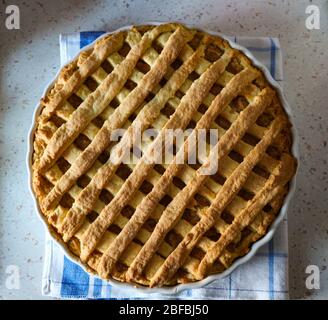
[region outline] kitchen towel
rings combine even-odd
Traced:
[[[251,260],[238,268],[229,276],[221,280],[217,280],[202,288],[187,290],[174,295],[152,294],[145,294],[132,290],[117,288],[87,273],[80,267],[66,257],[57,243],[47,234],[46,238],[44,268],[42,280],[42,295],[60,298],[77,299],[190,299],[288,299],[288,264],[287,221],[286,217],[278,228],[273,240],[261,248]],[[283,78],[281,49],[278,38],[264,37],[231,37],[230,39],[249,49],[258,60],[267,66],[274,78],[282,85]],[[87,32],[60,34],[60,56],[62,65],[74,58],[78,51],[105,32]]]

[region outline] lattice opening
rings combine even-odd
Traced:
[[[180,59],[176,59],[171,65],[171,66],[174,70],[178,70],[182,65],[183,63]]]
[[[57,164],[62,173],[64,173],[69,169],[71,165],[70,164],[64,157],[61,157],[57,160]]]
[[[225,183],[226,179],[224,176],[222,176],[218,171],[213,175],[210,177],[216,182],[222,186]]]
[[[103,125],[105,121],[104,120],[101,116],[98,116],[92,120],[92,122],[96,127],[100,129]]]
[[[102,190],[99,195],[99,199],[106,205],[110,203],[114,197],[107,189],[102,189]]]
[[[128,119],[131,123],[132,122],[136,119],[137,115],[134,113],[130,115]]]
[[[209,238],[212,241],[216,242],[220,237],[221,236],[220,233],[218,233],[216,229],[212,227],[213,228],[211,228],[205,233],[205,237]]]
[[[70,104],[72,107],[76,109],[83,101],[84,100],[80,98],[77,94],[73,93],[67,100]]]
[[[205,207],[209,207],[211,203],[210,200],[207,199],[202,195],[198,193],[196,193],[194,197],[194,198],[197,202],[198,206],[202,208]]]
[[[91,142],[91,141],[88,137],[83,134],[79,134],[79,136],[75,139],[74,144],[77,147],[81,150],[82,150],[82,151],[86,149]]]
[[[44,191],[44,192],[48,192],[46,193],[50,192],[50,191],[53,187],[53,185],[46,177],[42,176],[40,176],[40,181],[42,184]]]
[[[174,248],[178,246],[182,239],[182,236],[177,233],[173,230],[170,230],[165,237],[164,241],[165,241],[169,244]]]
[[[242,65],[239,62],[237,58],[232,58],[226,69],[226,71],[231,73],[235,75],[242,71],[244,69]]]
[[[122,209],[121,213],[123,216],[129,219],[130,219],[135,211],[135,209],[129,205],[127,205]]]
[[[263,211],[267,213],[271,212],[272,210],[273,212],[273,207],[269,204],[268,204],[264,206]]]
[[[151,92],[149,92],[145,99],[146,102],[150,102],[155,96],[155,94]]]
[[[109,152],[105,150],[106,151],[104,151],[99,155],[98,160],[100,163],[105,164],[108,160],[110,156],[110,153]]]
[[[128,267],[124,264],[119,261],[118,261],[115,266],[115,269],[118,271],[116,272],[123,273],[126,271],[127,271]]]
[[[152,45],[153,49],[155,49],[155,51],[159,54],[162,52],[163,48],[160,44],[161,43],[159,43],[155,41]]]
[[[223,272],[226,268],[220,261],[219,259],[215,261],[211,269],[211,273],[219,273]]]
[[[187,221],[191,224],[193,225],[197,224],[200,220],[199,216],[197,215],[196,210],[195,210],[188,208],[187,207],[183,213],[182,218]]]
[[[229,153],[229,155],[228,156],[233,160],[239,163],[242,163],[244,158],[241,154],[233,150]]]
[[[221,127],[222,128],[226,130],[228,130],[231,125],[231,122],[223,117],[224,116],[219,116],[215,119],[215,123]]]
[[[137,87],[137,85],[133,80],[129,79],[128,78],[124,86],[125,88],[131,91],[135,88]]]
[[[124,42],[122,47],[118,50],[118,52],[122,57],[126,57],[131,49],[130,45],[126,42]]]
[[[194,71],[190,73],[188,78],[192,81],[196,81],[200,76],[197,72]]]
[[[162,87],[164,87],[168,80],[167,78],[169,78],[165,76],[160,80],[159,85]]]
[[[195,248],[191,251],[190,256],[198,260],[202,260],[204,258],[205,254],[205,253],[202,249],[198,247],[193,247]]]
[[[180,99],[182,99],[184,95],[184,93],[182,91],[178,90],[177,90],[175,94],[175,96],[179,98]]]
[[[210,62],[212,62],[212,63],[216,61],[222,56],[223,52],[215,43],[210,43],[212,44],[207,45],[205,51],[205,59]]]
[[[166,103],[164,107],[161,110],[161,114],[162,114],[169,118],[175,111],[175,109],[168,103]]]
[[[61,199],[59,203],[61,206],[67,209],[69,209],[73,206],[74,200],[68,193],[65,193]]]
[[[153,188],[153,185],[149,182],[146,180],[144,180],[141,185],[139,189],[142,193],[146,195],[150,193]]]
[[[262,127],[268,127],[274,119],[274,116],[272,114],[265,112],[264,113],[260,115],[256,122],[256,124]]]
[[[203,34],[199,32],[196,32],[196,33],[192,39],[188,43],[189,46],[194,50],[196,50],[199,46],[203,38]]]
[[[50,119],[50,121],[54,123],[56,127],[59,127],[66,122],[66,121],[59,117],[55,114],[53,114]]]
[[[81,188],[83,189],[84,188],[90,183],[91,179],[86,175],[82,175],[77,181],[77,185]]]
[[[172,197],[171,197],[168,195],[164,195],[164,196],[159,202],[162,206],[167,207],[170,203],[172,201]]]
[[[154,169],[155,171],[162,175],[163,173],[164,175],[165,169],[162,165],[158,164],[155,164]]]
[[[101,68],[108,74],[110,74],[113,70],[114,69],[110,62],[108,60],[104,60],[101,65]]]
[[[270,174],[266,169],[259,165],[257,165],[253,168],[253,172],[262,177],[266,179],[268,179],[270,175]]]
[[[144,74],[146,74],[150,69],[149,63],[148,65],[144,60],[140,59],[139,59],[136,65],[136,69]]]
[[[196,126],[196,122],[193,120],[191,120],[188,124],[186,128],[186,130],[190,129],[194,129]]]
[[[221,217],[222,220],[228,224],[231,224],[233,222],[234,218],[235,217],[228,212],[229,211],[223,210],[223,212],[222,212],[220,217]]]
[[[120,163],[120,165],[116,171],[116,175],[120,177],[121,179],[126,180],[130,175],[132,171],[131,170],[127,165],[122,163],[121,165]]]
[[[214,95],[215,96],[217,95],[222,91],[223,87],[216,83],[214,83],[214,84],[210,90],[210,93]]]
[[[88,77],[85,81],[84,83],[87,87],[89,90],[94,91],[97,89],[98,85],[98,84],[92,77]]]
[[[242,141],[243,141],[248,144],[252,146],[253,146],[257,145],[260,140],[260,139],[249,133],[244,133],[246,134],[242,137]]]
[[[271,145],[267,148],[266,152],[269,156],[277,160],[280,160],[281,154],[281,153],[278,148],[273,145]]]
[[[183,180],[182,180],[178,177],[174,177],[172,183],[173,181],[173,184],[181,190],[183,189],[186,185]]]
[[[122,229],[118,226],[115,224],[110,225],[107,229],[108,231],[113,233],[117,235],[121,232]]]
[[[98,213],[94,211],[92,211],[88,213],[87,218],[90,223],[94,222],[97,218],[98,217]]]
[[[245,109],[248,105],[249,104],[247,100],[244,96],[237,96],[236,98],[231,101],[230,105],[233,110],[238,113],[239,113]]]
[[[198,108],[198,112],[202,113],[200,114],[205,114],[208,108],[205,104],[202,103]]]
[[[247,201],[252,199],[254,197],[254,193],[247,190],[243,188],[238,192],[238,195],[242,198]]]
[[[120,104],[119,100],[116,98],[115,98],[110,102],[110,106],[114,109],[116,109]]]
[[[151,218],[148,218],[143,227],[148,231],[151,232],[155,229],[157,222],[157,221]]]
[[[226,250],[231,253],[234,253],[243,242],[243,240],[253,233],[253,231],[247,227],[243,229],[240,234],[240,238],[239,241],[235,242],[232,242],[227,245]]]

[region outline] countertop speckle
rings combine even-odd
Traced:
[[[269,36],[279,37],[284,55],[284,90],[294,115],[292,120],[299,133],[301,158],[296,193],[289,210],[290,286],[291,298],[312,299],[328,299],[328,245],[328,199],[327,195],[328,179],[328,145],[328,88],[328,33],[328,2],[323,0],[229,1],[202,0],[169,1],[165,0],[139,1],[88,1],[84,0],[30,1],[4,1],[0,4],[0,149],[0,299],[41,299],[41,277],[43,264],[44,228],[37,216],[27,186],[27,175],[25,163],[27,148],[27,136],[34,108],[46,85],[55,75],[59,67],[59,50],[58,37],[60,33],[88,30],[113,30],[124,25],[142,23],[146,21],[179,21],[222,32],[228,35]],[[20,30],[6,30],[5,25],[5,8],[10,4],[17,4],[20,10]],[[307,290],[305,284],[306,275],[305,270],[308,265],[317,265],[320,270],[320,290]],[[320,11],[320,30],[308,30],[304,24],[308,15],[305,10],[308,5],[317,5]],[[18,267],[20,278],[20,289],[10,288],[8,278],[12,265]]]

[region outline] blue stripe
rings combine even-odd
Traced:
[[[111,289],[112,289],[110,285],[107,285],[106,288],[106,290],[108,294],[108,298],[111,299]]]
[[[272,47],[272,45],[268,47],[257,47],[247,46],[246,48],[251,51],[264,52],[272,52],[272,50],[277,51],[280,49],[276,47],[275,44],[274,45],[275,47]]]
[[[89,277],[87,273],[79,266],[71,261],[65,256],[64,259],[64,263],[62,279],[61,291],[60,293],[62,297],[86,297],[88,293],[89,287]]]
[[[273,255],[274,249],[274,245],[273,238],[269,243],[269,257],[268,261],[269,265],[269,289],[270,299],[273,300],[274,300],[274,261],[274,253]]]
[[[230,273],[229,278],[229,299],[231,299],[232,295],[232,276]]]
[[[103,31],[93,31],[89,32],[80,32],[80,48],[82,48],[85,46],[90,44],[91,43],[100,36],[106,32]]]
[[[94,285],[93,296],[95,298],[101,298],[102,285],[102,281],[99,279],[95,278],[94,280],[94,284],[93,287]]]
[[[264,292],[269,293],[272,291],[261,289],[246,289],[232,288],[231,291],[246,292]],[[206,287],[204,288],[196,288],[192,290],[196,290],[215,290],[225,291],[229,290],[229,288],[217,287]],[[286,290],[275,290],[272,292],[277,293],[288,293],[288,291]]]
[[[262,252],[264,253],[256,253],[256,256],[265,257],[269,257],[267,256],[273,255],[274,257],[281,258],[286,258],[288,257],[287,253],[279,253],[275,252],[269,253]]]
[[[270,72],[273,78],[275,79],[276,63],[276,46],[272,38],[270,38],[271,48],[270,52],[271,54]]]

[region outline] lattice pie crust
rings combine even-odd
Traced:
[[[291,153],[291,126],[274,89],[269,85],[262,72],[242,53],[230,47],[225,40],[176,24],[166,24],[158,26],[142,26],[108,35],[95,42],[92,48],[81,53],[78,58],[63,68],[53,88],[41,102],[43,107],[38,119],[34,139],[33,168],[33,185],[40,207],[56,237],[93,272],[106,279],[110,278],[147,286],[166,286],[200,280],[210,274],[219,273],[228,268],[235,259],[246,254],[253,243],[263,236],[279,211],[288,190],[288,184],[295,172],[296,162]],[[201,175],[199,170],[208,164],[214,152],[207,153],[207,158],[193,165],[172,163],[166,164],[152,164],[145,161],[145,156],[162,146],[159,137],[164,129],[194,129],[186,142],[195,149],[192,138],[198,129],[216,129],[219,137],[217,153],[219,170],[213,175]],[[113,163],[108,159],[111,154],[120,155],[123,149],[131,147],[134,128],[161,130],[157,137],[144,142],[145,153],[133,164]],[[114,142],[109,139],[112,131],[119,128],[128,129],[120,141]],[[186,156],[185,148],[181,147],[174,154]]]

